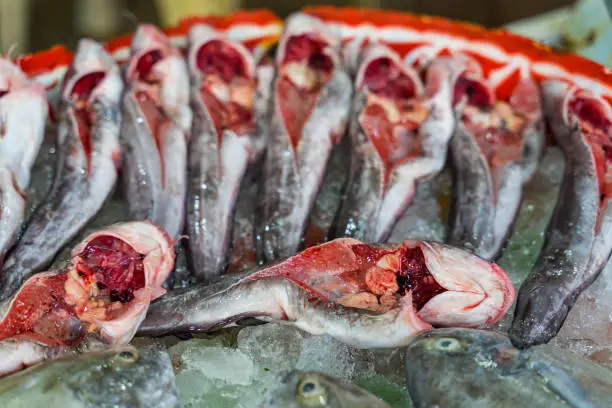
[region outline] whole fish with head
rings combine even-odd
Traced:
[[[444,166],[448,143],[453,131],[454,120],[451,102],[454,81],[465,67],[460,64],[452,65],[448,58],[443,57],[431,63],[426,72],[424,83],[416,69],[403,64],[398,54],[382,44],[372,43],[361,52],[361,61],[356,75],[351,120],[349,130],[350,145],[349,149],[350,161],[349,179],[335,227],[334,237],[347,236],[374,242],[387,241],[396,223],[413,200],[417,184],[438,174]]]
[[[260,96],[254,57],[239,43],[231,41],[208,26],[196,25],[190,29],[187,59],[191,83],[191,104],[194,116],[192,136],[188,148],[187,227],[189,253],[193,272],[199,280],[209,280],[225,271],[228,263],[236,203],[242,181],[249,165],[258,161],[265,146],[265,135],[256,123],[256,108],[262,104],[256,104],[256,95]]]
[[[407,241],[401,244],[383,246],[369,245],[350,238],[341,238],[306,250],[283,261],[251,273],[229,277],[207,286],[202,284],[183,290],[171,291],[151,305],[147,317],[138,330],[138,335],[156,336],[173,333],[212,331],[235,323],[244,318],[281,321],[313,334],[327,334],[349,344],[362,348],[382,348],[406,345],[415,334],[435,326],[455,326],[480,327],[498,322],[511,306],[514,298],[514,289],[506,274],[497,266],[459,249],[433,242]]]
[[[0,300],[5,300],[16,292],[26,279],[50,265],[57,253],[84,228],[90,219],[95,216],[115,186],[120,158],[119,137],[120,116],[119,101],[123,86],[118,66],[101,45],[91,40],[84,39],[79,42],[76,55],[62,85],[57,140],[57,159],[53,184],[48,194],[29,220],[19,241],[8,255],[0,276]]]
[[[333,146],[337,144],[343,135],[348,118],[352,88],[350,77],[342,65],[339,55],[339,41],[328,33],[322,21],[298,12],[288,19],[277,49],[276,62],[276,75],[272,85],[269,137],[258,204],[257,229],[257,248],[259,260],[268,262],[291,256],[301,249],[309,217],[324,178],[326,168]]]
[[[185,210],[184,205],[186,191],[187,143],[191,130],[192,114],[189,104],[189,80],[186,62],[178,49],[172,46],[168,37],[153,25],[143,24],[138,27],[131,42],[131,56],[126,68],[126,91],[123,96],[123,120],[121,128],[121,144],[123,152],[122,177],[125,197],[128,203],[130,219],[151,221],[166,231],[174,241],[183,231]]]
[[[527,351],[516,349],[505,335],[490,331],[456,328],[449,328],[429,331],[420,335],[406,348],[405,367],[408,391],[416,408],[438,406],[447,408],[462,407],[510,407],[514,406],[576,408],[608,407],[612,397],[612,370],[564,352],[562,358],[545,350],[531,349]]]
[[[28,279],[14,296],[0,303],[0,340],[32,341],[53,347],[77,347],[91,336],[97,337],[106,344],[117,345],[125,344],[131,340],[138,326],[146,314],[150,302],[166,292],[161,286],[174,266],[175,254],[169,237],[157,227],[147,222],[129,222],[114,225],[90,235],[74,248],[70,265],[64,270],[40,273]],[[25,348],[22,354],[14,355],[14,359],[23,361],[46,357],[44,351]],[[2,360],[0,364],[0,371],[11,370],[2,364],[16,364]]]
[[[29,80],[25,74],[8,58],[0,56],[0,209],[0,262],[4,261],[4,256],[17,239],[18,231],[24,218],[26,198],[24,192],[29,184],[32,168],[43,141],[48,111],[48,106],[46,92],[43,85]]]
[[[447,243],[468,249],[483,258],[492,260],[499,256],[510,233],[521,202],[523,185],[530,180],[536,169],[544,149],[544,126],[539,87],[534,79],[522,76],[508,96],[504,97],[497,92],[492,78],[486,79],[478,62],[460,53],[453,60],[470,66],[455,82],[452,94],[452,103],[455,111],[456,125],[450,144],[450,154],[453,170],[453,190],[449,218]]]
[[[266,393],[265,399],[259,408],[379,408],[391,408],[388,404],[369,392],[347,381],[319,372],[290,371],[292,372],[282,374],[279,378],[278,384]]]
[[[174,374],[170,358],[165,351],[150,349],[139,349],[129,346],[94,352],[79,356],[65,357],[29,368],[0,380],[0,406],[7,408],[27,407],[70,408],[109,407],[118,408],[138,407],[145,408],[176,408],[180,406]]]
[[[609,259],[612,251],[612,162],[612,108],[606,100],[590,92],[560,81],[547,81],[542,84],[545,113],[564,156],[564,174],[557,203],[545,237],[543,248],[531,272],[520,288],[510,338],[517,347],[526,347],[547,342],[557,334],[578,297],[599,275]]]

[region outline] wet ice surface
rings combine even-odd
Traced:
[[[266,391],[275,384],[277,377],[282,371],[295,368],[321,371],[350,380],[380,396],[394,407],[411,407],[404,384],[402,350],[357,350],[326,336],[312,336],[288,326],[274,323],[224,331],[213,335],[197,335],[191,340],[181,341],[176,336],[159,339],[134,339],[135,344],[154,344],[168,349],[173,359],[184,407],[254,407],[260,403]],[[533,180],[526,186],[524,200],[515,226],[515,230],[499,263],[510,276],[517,289],[532,267],[541,247],[544,233],[553,209],[562,175],[563,167],[561,153],[555,148],[549,150]],[[553,343],[564,348],[568,348],[599,362],[612,363],[612,352],[608,346],[612,339],[612,267],[608,267],[605,272],[578,300],[559,336]],[[425,239],[443,241],[451,188],[450,174],[447,169],[439,176],[419,184],[414,201],[394,229],[391,242],[400,242],[406,239]],[[28,192],[28,215],[46,194],[52,180],[53,166],[56,156],[51,137],[41,151]],[[123,219],[127,216],[127,207],[121,199],[121,189],[119,185],[113,196],[85,230],[58,257],[54,265],[59,266],[67,259],[71,248],[88,233]],[[176,286],[189,286],[192,282],[187,267],[183,249],[179,246],[177,250]],[[332,185],[326,192],[327,201],[322,199],[317,205],[321,208],[332,205],[337,192]],[[248,215],[254,201],[247,198],[255,195],[252,190],[237,211]],[[497,327],[503,330],[507,328],[511,320],[510,314]],[[248,228],[242,228],[245,237],[252,233]]]

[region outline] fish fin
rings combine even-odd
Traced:
[[[538,360],[531,363],[531,367],[544,379],[548,389],[557,395],[571,406],[575,408],[594,408],[593,404],[588,397],[579,383],[575,380],[565,371],[544,360]]]

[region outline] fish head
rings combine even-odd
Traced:
[[[29,183],[31,166],[37,154],[44,135],[45,125],[49,111],[46,90],[42,84],[29,80],[19,67],[7,58],[0,56],[0,159],[9,168],[13,175],[18,188],[22,191],[26,189]]]
[[[103,230],[92,233],[72,250],[72,263],[67,272],[67,279],[65,285],[66,301],[74,307],[80,320],[89,325],[87,330],[99,332],[100,336],[109,344],[124,344],[130,341],[138,326],[145,316],[150,302],[165,293],[162,285],[168,277],[174,266],[175,255],[172,241],[166,233],[150,222],[127,222],[113,225]]]
[[[187,59],[189,71],[194,83],[199,87],[199,102],[205,106],[211,117],[217,132],[217,139],[221,142],[224,132],[232,132],[239,136],[248,136],[253,134],[255,126],[254,103],[257,84],[255,76],[255,63],[253,57],[242,44],[230,40],[215,31],[207,25],[197,24],[190,29],[188,39],[189,46]]]
[[[304,408],[308,407],[333,408],[346,408],[350,407],[361,408],[386,408],[390,406],[367,391],[346,381],[318,372],[291,371],[280,376],[277,385],[267,393],[261,408]]]
[[[9,390],[27,390],[30,398],[35,399],[38,393],[41,400],[45,398],[62,400],[69,406],[104,406],[111,405],[115,407],[154,406],[176,406],[179,402],[171,360],[166,352],[152,349],[139,349],[129,346],[100,350],[77,356],[61,358],[29,368],[4,379],[0,385],[0,392],[4,395]],[[62,387],[53,387],[58,380],[62,382]]]

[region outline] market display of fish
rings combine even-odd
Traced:
[[[416,333],[435,326],[451,326],[480,327],[498,322],[514,301],[514,288],[502,269],[464,251],[438,243],[419,241],[407,241],[399,245],[371,246],[354,239],[345,238],[312,247],[293,257],[250,274],[242,280],[237,277],[209,286],[197,285],[188,289],[170,292],[151,305],[146,319],[139,329],[139,335],[157,336],[165,334],[215,330],[247,317],[279,320],[314,334],[325,333],[360,348],[395,347],[407,344]]]
[[[276,74],[273,84],[268,143],[263,178],[260,185],[259,210],[256,220],[258,253],[260,260],[269,262],[293,255],[302,248],[309,215],[321,186],[332,149],[343,135],[348,118],[352,89],[350,77],[342,65],[339,56],[339,43],[325,28],[321,22],[304,14],[298,13],[287,20],[285,31],[278,44],[276,58]]]
[[[350,140],[350,171],[342,205],[336,222],[334,237],[348,236],[375,242],[385,242],[389,237],[395,224],[414,197],[417,182],[433,176],[443,169],[446,158],[447,145],[453,131],[454,121],[450,100],[455,79],[462,70],[461,63],[453,67],[446,58],[434,62],[427,70],[425,84],[416,70],[404,65],[397,53],[382,44],[374,44],[365,48],[356,77],[349,134]]]
[[[340,408],[391,408],[388,404],[369,392],[349,382],[318,372],[293,371],[283,375],[279,380],[279,384],[276,388],[269,390],[261,408],[297,408],[313,406]]]
[[[546,407],[608,407],[612,397],[612,371],[594,363],[564,354],[563,359],[544,351],[521,351],[515,348],[507,337],[497,332],[469,329],[449,328],[435,330],[419,335],[407,349],[405,354],[407,387],[415,407],[509,407],[513,406]]]
[[[187,143],[191,132],[192,112],[189,106],[189,83],[187,65],[180,51],[172,46],[168,37],[153,25],[139,25],[131,43],[131,55],[126,70],[126,91],[123,97],[121,136],[123,159],[121,171],[125,198],[128,204],[130,218],[134,220],[149,220],[160,226],[175,240],[179,238],[184,226],[184,204],[186,191]]]
[[[590,92],[560,81],[547,81],[542,84],[545,110],[558,144],[564,153],[565,167],[561,189],[542,251],[533,269],[521,286],[510,335],[513,343],[520,347],[526,347],[547,342],[557,334],[578,297],[599,275],[608,261],[612,250],[612,202],[608,201],[612,194],[612,168],[610,160],[612,149],[612,107],[602,98]]]
[[[170,358],[166,352],[152,349],[138,349],[128,346],[95,352],[80,356],[62,358],[30,368],[0,380],[0,406],[7,407],[44,406],[49,408],[72,407],[105,407],[130,408],[134,407],[151,408],[175,408],[180,407],[177,388]]]
[[[8,255],[0,275],[0,299],[4,300],[13,295],[27,278],[49,266],[59,251],[82,230],[89,220],[95,216],[115,186],[120,158],[120,150],[118,141],[120,120],[119,101],[123,87],[118,66],[101,45],[91,40],[84,39],[79,42],[75,57],[63,81],[59,111],[57,141],[57,159],[53,184],[48,194],[29,220],[19,241]]]

